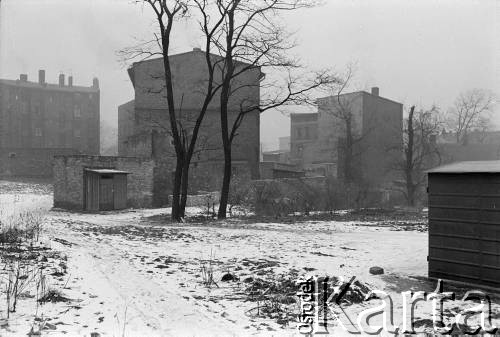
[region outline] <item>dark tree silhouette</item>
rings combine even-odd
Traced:
[[[243,120],[248,113],[257,111],[262,112],[292,104],[308,104],[312,102],[310,95],[314,90],[337,81],[336,77],[325,71],[309,74],[296,74],[302,67],[297,59],[292,58],[289,54],[294,45],[291,41],[291,35],[279,23],[279,13],[310,7],[316,5],[315,1],[293,0],[220,0],[215,2],[218,12],[225,20],[219,35],[214,36],[213,41],[224,61],[220,101],[221,134],[224,154],[224,170],[218,218],[226,218],[232,170],[232,143]],[[231,108],[231,97],[243,87],[238,86],[238,78],[243,75],[256,70],[267,69],[274,73],[283,73],[287,75],[284,80],[264,85],[267,95],[261,102],[239,101],[239,113],[231,123],[229,119],[229,112]]]
[[[443,124],[438,107],[433,106],[430,110],[423,110],[415,111],[415,106],[411,106],[408,117],[405,121],[403,133],[404,140],[403,149],[403,157],[401,161],[396,164],[395,170],[401,172],[404,180],[397,184],[404,195],[409,206],[415,206],[418,194],[420,190],[426,181],[425,171],[440,163],[441,159],[439,151],[436,145],[435,138],[441,131]]]
[[[120,54],[127,60],[138,58],[146,59],[158,55],[162,56],[164,69],[164,86],[158,94],[164,93],[168,112],[168,125],[163,127],[168,129],[167,132],[172,138],[175,154],[176,163],[172,193],[172,219],[179,222],[184,217],[189,183],[189,171],[193,156],[197,151],[197,144],[201,126],[211,101],[221,86],[216,84],[215,74],[220,65],[221,58],[216,58],[211,54],[214,35],[219,33],[223,21],[223,17],[212,22],[207,10],[208,0],[200,0],[183,1],[179,0],[138,0],[138,2],[147,4],[154,12],[160,33],[154,33],[154,39],[123,50]],[[207,68],[206,88],[203,93],[204,97],[203,102],[198,111],[187,118],[181,116],[182,102],[176,107],[172,74],[170,60],[170,45],[172,41],[172,28],[177,19],[186,17],[195,13],[205,40],[205,57]]]

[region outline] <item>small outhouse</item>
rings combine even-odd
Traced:
[[[438,167],[428,171],[429,229],[428,271],[430,277],[454,280],[467,283],[478,284],[493,287],[500,287],[500,161],[469,161],[454,163]]]
[[[127,206],[127,176],[128,172],[112,169],[100,169],[86,168],[83,175],[84,183],[83,185],[84,189],[84,209],[87,211],[100,211],[125,209]]]

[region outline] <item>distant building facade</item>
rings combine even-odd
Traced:
[[[436,158],[435,165],[453,163],[451,162],[468,161],[500,160],[500,131],[472,131],[468,133],[466,142],[457,143],[456,133],[450,132],[443,132],[435,137],[436,144],[439,154],[439,158]]]
[[[274,151],[267,151],[262,153],[262,161],[265,162],[290,163],[289,153],[290,155],[289,151],[280,150],[276,150]]]
[[[170,133],[169,118],[165,96],[163,59],[152,59],[132,64],[128,72],[135,91],[135,99],[118,107],[119,122],[118,137],[120,156],[149,156],[164,163],[164,171],[172,171],[175,166],[175,154]],[[204,52],[197,48],[192,51],[170,56],[177,115],[185,130],[189,133],[202,106],[208,73]],[[197,146],[193,160],[190,181],[196,190],[210,190],[220,188],[220,180],[222,176],[223,160],[222,143],[220,131],[220,95],[215,95],[207,111],[200,129]],[[233,167],[236,173],[242,172],[255,179],[259,178],[260,140],[260,114],[257,109],[245,114],[233,143],[232,152]],[[256,67],[244,72],[231,85],[239,88],[231,97],[229,104],[228,125],[232,126],[240,110],[240,104],[255,106],[260,103],[260,82],[264,76],[260,69]],[[221,77],[220,70],[216,70],[215,78]],[[235,67],[249,66],[239,62]]]
[[[289,136],[285,136],[287,137],[279,137],[279,150],[284,151],[290,151],[290,143],[291,137]]]
[[[403,108],[402,104],[380,96],[378,88],[373,88],[371,93],[361,91],[317,99],[318,113],[291,114],[291,162],[302,168],[311,175],[330,175],[342,179],[343,154],[345,141],[345,122],[333,113],[340,103],[348,106],[352,118],[352,131],[355,142],[353,149],[353,165],[359,168],[364,178],[370,184],[374,186],[386,186],[394,182],[394,174],[393,167],[395,162],[401,159],[403,139]]]
[[[64,74],[59,75],[59,84],[51,84],[46,82],[44,70],[40,70],[37,82],[29,81],[27,74],[21,74],[19,79],[15,80],[0,79],[0,174],[34,176],[52,176],[52,158],[56,155],[81,153],[95,155],[99,154],[100,142],[99,126],[100,114],[100,93],[98,79],[94,78],[92,86],[86,87],[74,85],[71,75],[66,83]]]

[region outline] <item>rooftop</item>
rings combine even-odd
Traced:
[[[298,121],[317,121],[318,117],[318,113],[316,112],[312,112],[310,113],[291,113],[290,116],[291,120]]]
[[[366,95],[387,101],[393,103],[397,104],[402,105],[402,103],[395,101],[379,95],[379,90],[377,87],[373,87],[375,88],[372,88],[372,92],[370,92],[363,90],[347,93],[343,93],[338,96],[343,97],[345,97],[357,95]],[[321,97],[316,100],[318,104],[323,104],[327,103],[332,99],[337,99],[337,95],[330,95],[332,96]]]
[[[134,62],[127,70],[128,74],[133,86],[135,87],[134,68],[138,65],[143,63],[154,62],[163,62],[163,56],[159,57],[153,58],[148,58],[138,61]],[[192,50],[176,54],[169,55],[169,57],[172,62],[175,60],[180,60],[184,61],[185,56],[191,54],[196,54],[200,55],[203,59],[206,52],[199,48],[193,48]],[[250,62],[248,62],[236,59],[234,64],[241,65],[246,65],[251,66],[251,68],[259,69],[261,75],[261,79],[265,78],[265,74],[260,70],[261,66],[252,66]],[[209,53],[215,60],[220,60],[224,58],[218,54]]]
[[[456,174],[463,173],[500,173],[500,160],[490,160],[488,161],[467,161],[457,162],[437,167],[427,171],[429,173],[452,173]]]
[[[74,86],[76,85],[70,86],[61,86],[57,84],[53,84],[47,83],[41,84],[38,82],[16,80],[0,79],[0,84],[18,87],[29,88],[35,88],[56,91],[79,92],[92,93],[96,93],[100,89],[92,86],[87,87],[81,86]]]

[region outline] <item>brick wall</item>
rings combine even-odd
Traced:
[[[21,80],[6,80],[0,79],[0,148],[66,148],[75,149],[83,153],[97,155],[100,150],[99,122],[100,116],[100,92],[98,87],[92,87],[72,86],[33,82]]]
[[[53,171],[52,166],[53,164],[54,156],[61,155],[68,155],[75,154],[76,151],[72,149],[60,149],[42,148],[38,149],[14,148],[0,148],[0,176],[12,176],[35,177],[53,177]]]
[[[77,156],[56,156],[54,160],[54,207],[56,207],[79,210],[83,210],[84,205],[83,186],[83,176],[85,168],[111,168],[126,171],[130,173],[127,177],[127,207],[152,207],[154,198],[153,193],[154,176],[155,164],[153,160],[145,158],[117,157],[91,156],[79,155]]]

